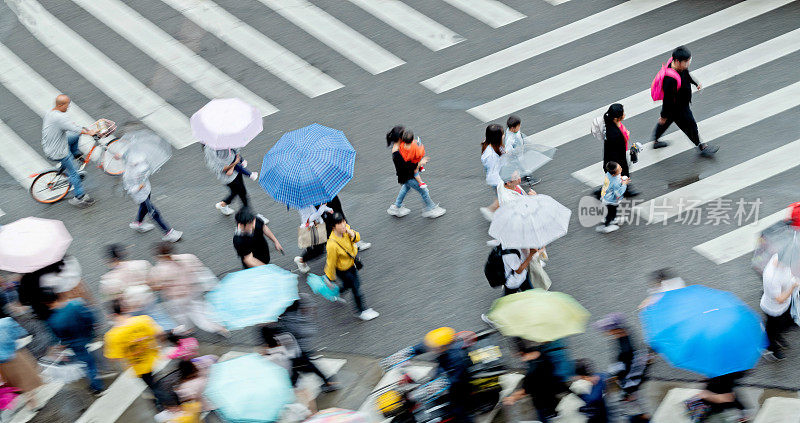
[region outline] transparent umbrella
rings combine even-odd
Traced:
[[[131,158],[143,157],[149,168],[149,172],[152,173],[160,169],[172,156],[172,148],[171,144],[151,131],[147,130],[140,130],[126,134],[121,138],[127,145],[123,154],[123,160],[128,164]]]
[[[505,203],[496,211],[488,232],[490,236],[499,241],[504,248],[543,248],[551,242],[567,234],[571,214],[571,210],[559,203],[551,197],[543,194],[538,194],[524,197],[512,202]]]

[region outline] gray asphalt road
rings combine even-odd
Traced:
[[[405,3],[466,38],[461,43],[433,52],[348,2],[317,0],[313,3],[408,63],[373,76],[256,1],[219,0],[220,6],[345,85],[340,89],[312,99],[304,96],[159,0],[124,2],[176,39],[189,43],[196,53],[281,110],[264,119],[264,131],[243,150],[253,169],[282,133],[315,122],[344,130],[358,153],[354,178],[340,194],[349,221],[374,247],[363,254],[362,286],[368,303],[382,314],[376,321],[359,323],[349,309],[321,303],[319,347],[338,352],[386,355],[417,341],[428,330],[445,324],[468,330],[483,326],[479,317],[500,293],[488,287],[481,270],[485,259],[488,224],[477,211],[490,201],[479,159],[479,146],[485,125],[465,110],[560,74],[738,3],[730,0],[675,2],[615,26],[613,18],[603,30],[438,95],[418,82],[624,2],[605,0],[573,0],[556,7],[541,1],[503,0],[507,5],[528,16],[496,30],[440,1],[409,0]],[[749,266],[749,254],[718,266],[690,248],[735,229],[737,225],[636,225],[605,236],[581,226],[574,211],[569,234],[548,247],[551,260],[546,267],[556,289],[573,295],[597,318],[610,311],[624,311],[637,329],[635,308],[646,295],[648,274],[661,267],[673,267],[689,282],[731,290],[757,310],[761,279]],[[130,246],[134,257],[147,259],[158,234],[134,234],[127,228],[136,206],[122,194],[117,179],[90,169],[86,187],[99,201],[94,207],[80,211],[64,203],[48,206],[36,204],[5,170],[0,170],[1,224],[29,215],[62,219],[75,237],[70,252],[81,259],[87,282],[94,287],[105,268],[102,261],[103,246],[116,241]],[[176,152],[170,164],[152,178],[153,198],[167,220],[185,233],[178,250],[195,253],[217,273],[239,268],[231,243],[234,221],[221,215],[212,207],[227,191],[204,168],[199,147],[190,146]],[[634,173],[643,201],[667,194],[693,178],[703,179],[796,140],[798,107],[792,107],[715,140],[722,148],[714,160],[701,159],[687,151]],[[136,78],[188,117],[208,100],[109,28],[114,17],[103,22],[67,0],[40,0],[45,9],[104,52]],[[523,121],[523,133],[535,133],[648,88],[656,68],[669,56],[664,49],[651,57],[515,112]],[[0,4],[0,41],[58,89],[68,93],[89,115],[108,117],[129,129],[139,126],[136,118],[62,61],[27,31],[5,4]],[[399,189],[384,140],[386,130],[402,122],[422,137],[431,160],[424,175],[434,199],[449,211],[437,220],[424,219],[418,195],[410,193],[406,203],[414,212],[401,220],[385,214]],[[698,122],[797,82],[798,53],[794,52],[710,86],[694,97],[693,109]],[[798,28],[800,5],[793,2],[687,44],[694,54],[692,68],[703,67]],[[584,122],[588,134],[560,147],[554,160],[540,172],[545,181],[535,187],[576,211],[579,199],[591,191],[570,174],[600,160],[600,144],[588,135],[589,122]],[[763,201],[759,214],[767,216],[798,200],[799,169],[793,168],[724,195],[730,200]],[[288,252],[284,257],[273,251],[274,263],[292,270],[298,214],[271,200],[255,183],[247,183],[254,208],[270,217],[270,225]],[[0,119],[39,153],[39,115],[0,84]],[[797,350],[792,350],[784,363],[759,365],[745,381],[798,389]],[[573,355],[606,363],[611,348],[599,334],[591,330],[570,340]],[[634,140],[648,141],[659,112],[655,108],[625,120]],[[664,378],[697,378],[660,362],[653,374]],[[684,137],[673,136],[676,144],[689,143]],[[321,272],[322,261],[313,264],[314,272]],[[746,172],[732,178],[749,178]]]

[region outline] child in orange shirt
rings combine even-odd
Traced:
[[[421,163],[422,159],[425,158],[425,149],[419,138],[415,138],[414,133],[410,130],[407,129],[403,131],[400,139],[402,142],[399,147],[399,151],[404,160],[408,162],[417,164],[417,168],[414,174],[415,179],[421,188],[426,188],[427,184],[422,181],[419,173],[425,170]]]

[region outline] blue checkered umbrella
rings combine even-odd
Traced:
[[[316,123],[284,134],[275,145],[264,157],[259,183],[265,191],[277,201],[298,209],[303,207],[324,203],[333,199],[352,177],[356,153],[342,131],[337,130]]]

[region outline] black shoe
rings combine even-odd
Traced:
[[[670,144],[665,141],[654,141],[653,144],[653,148],[656,149],[667,147]]]
[[[713,157],[714,154],[719,150],[719,146],[713,145],[709,145],[705,143],[703,143],[699,145],[700,151],[700,155],[707,158]]]

